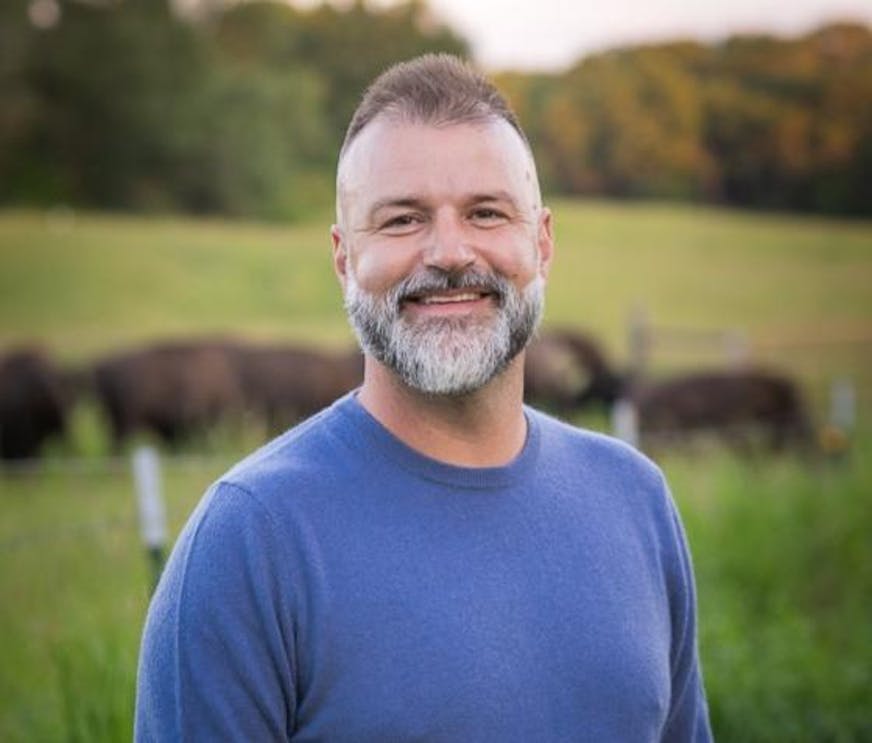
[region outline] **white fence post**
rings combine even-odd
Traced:
[[[750,346],[747,335],[744,331],[734,329],[725,331],[725,339],[724,343],[726,356],[729,364],[735,369],[739,369],[747,365],[750,355]]]
[[[621,398],[613,405],[612,410],[611,418],[613,434],[618,438],[636,448],[639,446],[639,424],[637,411],[633,402],[625,398]]]
[[[830,411],[829,422],[846,433],[850,433],[856,424],[856,392],[852,379],[841,377],[832,381],[830,389]]]
[[[156,586],[163,568],[167,538],[166,517],[164,504],[161,492],[160,463],[157,451],[151,446],[140,446],[134,451],[132,461],[138,507],[140,532],[152,570],[152,591]]]

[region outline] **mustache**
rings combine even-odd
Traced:
[[[472,289],[493,295],[501,306],[511,287],[508,280],[494,273],[488,273],[472,269],[460,272],[449,272],[430,267],[409,276],[397,283],[388,293],[390,302],[398,307],[403,301],[426,294],[452,290]]]

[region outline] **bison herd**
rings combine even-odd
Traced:
[[[38,348],[17,348],[0,354],[0,458],[10,460],[37,457],[46,441],[64,435],[72,405],[83,397],[92,397],[102,411],[116,452],[135,434],[148,433],[173,448],[212,429],[219,422],[258,420],[271,435],[310,415],[361,383],[364,365],[359,350],[329,351],[298,345],[261,345],[223,339],[193,339],[158,343],[105,356],[77,369],[63,367]],[[660,381],[641,380],[617,371],[594,339],[578,330],[544,330],[529,348],[525,370],[526,400],[565,418],[593,405],[608,411],[619,400],[630,401],[636,413],[641,443],[681,441],[704,430],[714,434],[740,449],[763,444],[766,448],[807,447],[812,441],[812,428],[797,385],[783,375],[752,369],[685,374]]]
[[[73,402],[88,396],[95,400],[103,415],[116,452],[136,433],[149,433],[171,448],[211,430],[218,422],[240,422],[258,416],[273,433],[318,410],[360,383],[363,365],[359,352],[329,352],[298,346],[260,346],[225,340],[206,339],[164,342],[108,355],[86,366],[73,369],[61,367],[39,348],[17,348],[0,355],[0,458],[21,459],[37,456],[46,440],[63,435]]]

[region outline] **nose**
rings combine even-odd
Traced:
[[[449,273],[453,273],[467,268],[473,264],[476,258],[476,253],[470,241],[470,237],[461,217],[453,213],[437,213],[434,218],[424,253],[424,262],[426,266],[436,268]]]

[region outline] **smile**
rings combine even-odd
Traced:
[[[476,302],[491,297],[495,296],[493,292],[481,289],[469,290],[471,289],[458,289],[455,290],[414,293],[404,297],[404,302],[425,306],[442,305],[453,305],[465,303]]]
[[[445,295],[434,295],[422,297],[417,300],[422,304],[428,305],[433,304],[454,303],[475,301],[482,298],[487,295],[476,293],[461,293],[463,294]]]

